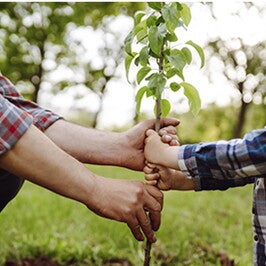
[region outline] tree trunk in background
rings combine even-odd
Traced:
[[[233,138],[240,138],[242,137],[242,133],[245,122],[245,120],[249,104],[249,103],[244,102],[242,97],[241,104],[241,105],[238,116],[234,130],[233,134]]]
[[[98,122],[98,118],[103,109],[103,101],[107,86],[108,82],[114,77],[114,72],[113,74],[109,76],[105,75],[104,78],[105,78],[105,82],[102,87],[98,96],[99,96],[100,100],[100,105],[98,110],[95,114],[94,119],[92,122],[92,123],[91,127],[96,128],[97,128]]]
[[[38,103],[38,95],[40,90],[41,80],[42,82],[43,70],[42,63],[44,59],[45,52],[44,47],[44,41],[39,47],[41,57],[41,61],[39,65],[38,66],[37,72],[32,78],[32,80],[31,80],[34,86],[34,91],[32,97],[32,101]]]

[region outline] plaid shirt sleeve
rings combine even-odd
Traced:
[[[43,131],[56,121],[62,117],[55,114],[50,111],[43,109],[36,104],[23,98],[18,92],[12,83],[5,77],[0,75],[0,155],[4,153],[12,147],[20,138],[27,130],[32,123],[42,131]]]
[[[188,177],[195,179],[196,186],[196,190],[213,190],[215,189],[224,190],[230,187],[241,186],[250,183],[254,183],[255,177],[262,177],[266,178],[266,128],[258,130],[255,130],[245,135],[243,139],[234,139],[227,141],[208,142],[191,145],[184,145],[180,147],[180,151],[178,157],[180,168]]]

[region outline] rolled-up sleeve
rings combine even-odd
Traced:
[[[33,124],[42,131],[46,129],[56,121],[59,119],[63,119],[64,118],[60,116],[49,110],[47,110],[41,107],[35,103],[31,101],[26,99],[19,93],[15,87],[6,77],[2,76],[0,76],[0,94],[2,94],[4,98],[14,105],[18,108],[32,116],[33,120]]]
[[[4,154],[7,151],[11,149],[20,138],[27,130],[32,123],[33,123],[33,119],[31,115],[24,111],[20,109],[8,101],[0,94],[0,155]]]
[[[0,75],[0,155],[11,149],[20,138],[27,130],[31,124],[33,124],[42,131],[46,129],[59,119],[62,119],[62,117],[54,113],[49,110],[42,108],[35,103],[26,99],[20,94],[12,83],[4,76]]]

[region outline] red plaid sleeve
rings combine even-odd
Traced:
[[[26,131],[32,123],[33,121],[32,117],[24,111],[18,108],[5,99],[1,94],[0,96],[0,154],[4,153],[11,148]]]
[[[3,76],[0,76],[0,154],[2,154],[12,147],[26,131],[32,123],[41,130],[43,131],[56,121],[61,118],[61,117],[48,110],[43,109],[33,102],[27,100],[20,95],[12,83],[8,79]]]

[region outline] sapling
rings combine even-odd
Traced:
[[[129,81],[129,71],[133,62],[137,69],[136,76],[136,81],[138,85],[142,85],[138,90],[136,96],[136,112],[140,112],[141,103],[144,96],[154,98],[155,102],[154,111],[156,119],[155,130],[158,132],[160,128],[160,120],[162,116],[167,116],[171,109],[171,105],[168,99],[165,98],[164,92],[169,89],[175,92],[182,90],[188,101],[191,112],[195,115],[199,112],[201,105],[201,101],[197,89],[191,84],[185,81],[185,77],[183,72],[184,68],[192,62],[192,55],[191,48],[198,53],[201,63],[202,68],[205,61],[204,52],[200,46],[190,40],[183,43],[178,40],[177,28],[182,27],[186,29],[190,22],[191,18],[191,13],[189,8],[186,4],[178,2],[165,3],[163,2],[148,2],[148,8],[146,12],[140,11],[135,14],[133,28],[125,39],[125,48],[126,56],[125,60],[126,76]],[[145,255],[144,266],[150,265],[150,257],[151,243],[147,241],[145,249]]]

